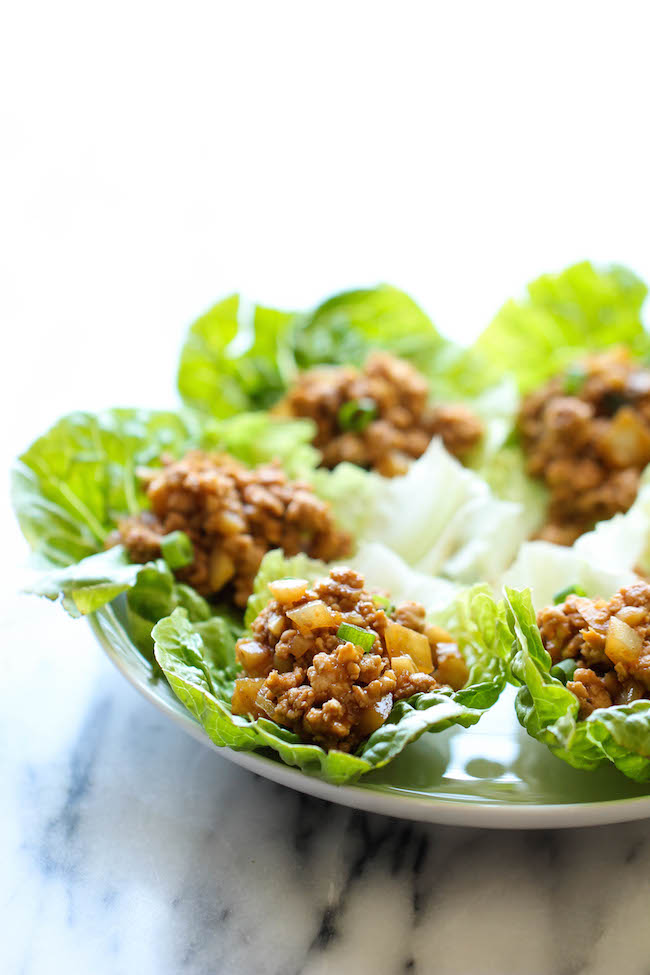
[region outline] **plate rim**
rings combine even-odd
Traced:
[[[381,815],[434,824],[493,829],[539,829],[572,828],[629,822],[650,817],[650,795],[577,803],[546,803],[516,804],[506,802],[460,802],[454,799],[395,795],[378,787],[368,787],[354,783],[335,785],[255,752],[237,751],[213,742],[189,712],[179,712],[152,690],[148,681],[141,681],[115,649],[102,625],[103,616],[112,626],[121,625],[110,604],[87,616],[93,634],[113,665],[139,694],[197,741],[236,765],[295,791],[351,808]],[[139,655],[144,667],[146,660]]]

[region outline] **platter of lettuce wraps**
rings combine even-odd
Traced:
[[[28,591],[59,602],[72,617],[85,617],[107,655],[138,690],[187,732],[231,760],[278,783],[350,806],[407,818],[492,827],[572,826],[629,820],[650,815],[650,340],[642,320],[646,286],[628,269],[583,263],[533,281],[523,298],[506,302],[471,347],[445,338],[411,297],[388,285],[336,295],[309,312],[286,312],[252,304],[236,294],[218,303],[191,326],[181,349],[177,380],[181,404],[176,410],[115,409],[64,416],[25,450],[12,470],[15,513],[32,551]]]

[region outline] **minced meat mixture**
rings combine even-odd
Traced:
[[[236,681],[232,702],[233,713],[267,718],[328,749],[351,751],[384,722],[396,701],[446,685],[457,690],[467,682],[468,668],[457,645],[446,631],[426,623],[424,607],[411,601],[392,609],[386,599],[364,589],[364,577],[349,568],[333,568],[329,576],[310,586],[306,580],[292,579],[270,583],[272,599],[252,624],[252,634],[238,640],[237,658],[246,676]],[[342,624],[351,624],[363,632],[343,632],[337,635]]]
[[[301,374],[295,385],[276,409],[278,413],[312,419],[317,425],[317,434],[313,444],[321,451],[323,466],[332,468],[342,461],[347,461],[389,477],[404,474],[410,461],[421,456],[434,436],[439,435],[450,453],[461,458],[477,444],[483,433],[481,421],[464,405],[430,405],[428,383],[410,364],[389,354],[378,352],[371,355],[361,370],[352,366],[320,367]]]
[[[179,461],[165,457],[161,468],[138,471],[151,505],[151,510],[122,521],[113,542],[122,541],[134,562],[146,562],[161,555],[160,537],[177,530],[186,532],[193,544],[194,558],[191,564],[177,571],[178,577],[207,597],[216,594],[229,586],[236,605],[243,606],[252,591],[254,578],[264,554],[271,549],[281,547],[288,556],[303,552],[314,558],[331,561],[347,553],[350,547],[350,537],[337,529],[329,504],[316,497],[310,484],[289,481],[279,464],[272,463],[250,469],[228,455],[192,451]]]
[[[577,668],[567,686],[579,700],[581,718],[586,718],[594,709],[629,703],[640,698],[650,698],[650,584],[640,581],[620,590],[609,600],[588,598],[572,595],[561,605],[546,608],[540,611],[537,619],[543,643],[555,664],[569,657],[577,662]]]
[[[598,522],[628,509],[636,498],[641,472],[650,461],[650,370],[639,365],[624,350],[617,349],[585,359],[525,398],[519,418],[519,428],[527,456],[529,474],[543,479],[550,491],[549,521],[540,534],[546,540],[568,545]]]

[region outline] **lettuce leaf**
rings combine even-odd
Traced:
[[[604,762],[604,753],[588,735],[589,722],[578,720],[578,700],[561,682],[550,674],[551,658],[543,646],[529,590],[520,590],[504,587],[508,623],[514,640],[511,664],[512,675],[522,685],[518,692],[515,705],[518,719],[530,735],[548,746],[554,754],[576,768],[593,769]]]
[[[189,620],[184,610],[178,609],[168,618],[160,621],[153,630],[156,658],[173,690],[216,744],[247,751],[270,748],[286,763],[337,784],[353,780],[371,770],[385,765],[409,744],[427,731],[440,731],[454,724],[467,727],[477,722],[484,710],[496,701],[505,683],[505,658],[511,637],[504,621],[504,612],[484,587],[461,593],[440,617],[451,628],[470,664],[470,681],[461,691],[420,694],[396,704],[386,722],[353,755],[334,750],[326,752],[318,746],[304,743],[292,732],[265,719],[252,720],[230,713],[233,671]],[[283,559],[280,553],[270,553],[264,560],[246,616],[248,624],[268,599],[268,582],[275,578],[297,575],[312,579],[320,575],[325,567],[300,556],[295,559]]]
[[[641,311],[648,288],[632,271],[619,266],[596,268],[587,261],[571,266],[558,274],[546,274],[529,284],[526,297],[519,301],[511,300],[504,305],[476,342],[475,351],[484,357],[496,379],[506,373],[514,374],[522,393],[533,389],[583,355],[618,344],[629,347],[635,354],[646,355],[650,349],[650,338],[643,325]]]
[[[63,418],[33,443],[19,459],[12,473],[12,502],[22,530],[32,548],[53,565],[68,565],[100,550],[119,517],[146,507],[146,499],[138,484],[136,467],[154,462],[165,451],[176,453],[188,446],[192,437],[187,421],[175,413],[130,409],[113,409],[97,415],[78,412]]]
[[[642,782],[650,780],[650,700],[645,700],[596,710],[583,720],[578,719],[578,700],[564,685],[550,674],[551,659],[543,646],[529,591],[505,588],[508,621],[514,636],[513,655],[511,665],[513,675],[521,684],[516,700],[516,711],[520,722],[530,735],[547,745],[553,753],[576,768],[593,769],[608,760],[629,778]]]
[[[489,383],[481,356],[442,337],[428,317],[407,294],[384,283],[378,287],[343,292],[328,299],[310,313],[292,314],[252,305],[236,294],[218,303],[191,326],[180,356],[178,387],[185,404],[203,414],[224,418],[245,410],[267,409],[283,395],[297,371],[325,364],[362,364],[373,349],[384,349],[413,363],[429,380],[435,397],[442,400],[472,398],[485,391]],[[486,418],[493,406],[489,396],[485,403]],[[477,407],[484,416],[481,398]]]
[[[480,476],[463,466],[446,451],[439,440],[435,440],[404,476],[388,479],[361,470],[353,465],[341,464],[331,474],[316,470],[311,476],[317,492],[331,503],[338,519],[344,527],[354,527],[358,543],[378,542],[397,553],[409,566],[428,576],[441,576],[460,583],[471,584],[480,581],[495,583],[514,558],[520,545],[529,534],[529,522],[522,504],[496,498]]]

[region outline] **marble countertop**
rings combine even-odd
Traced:
[[[421,825],[357,812],[301,796],[240,769],[183,734],[131,688],[104,657],[84,621],[70,621],[58,607],[21,595],[5,600],[0,767],[2,938],[0,942],[0,970],[6,975],[136,975],[316,975],[336,973],[471,975],[475,973],[555,975],[647,973],[650,942],[647,922],[650,822],[557,832],[501,832]]]

